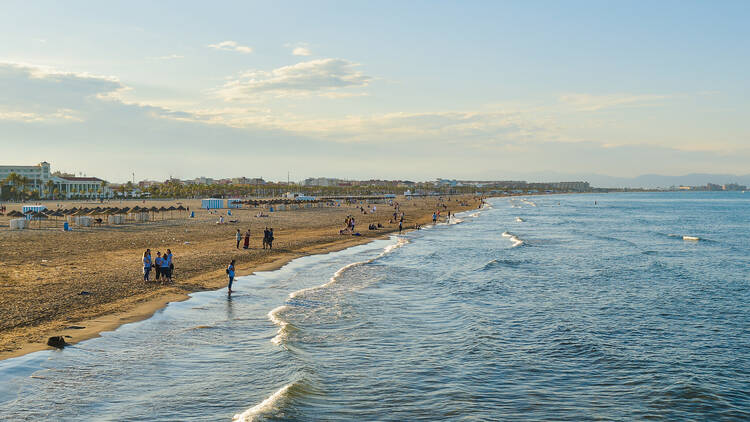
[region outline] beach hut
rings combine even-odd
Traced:
[[[39,213],[42,211],[46,210],[46,207],[42,205],[25,205],[23,206],[22,207],[22,212],[26,217],[28,219],[32,219],[31,214],[34,213]]]
[[[108,216],[108,223],[112,225],[117,225],[124,224],[125,220],[125,215],[121,214],[112,214]]]
[[[243,200],[234,198],[235,199],[227,199],[226,204],[227,202],[227,208],[231,208],[229,209],[236,208],[241,208],[242,206],[242,201]]]
[[[10,219],[9,226],[10,230],[19,230],[24,229],[28,227],[28,220],[24,218],[18,218],[14,219]]]
[[[208,198],[206,199],[202,199],[201,204],[201,208],[208,210],[213,209],[220,209],[224,208],[224,201],[223,199],[215,198]]]

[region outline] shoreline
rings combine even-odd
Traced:
[[[157,312],[167,307],[170,303],[190,300],[190,294],[202,291],[215,291],[225,288],[226,281],[223,276],[211,277],[213,270],[186,281],[193,281],[197,279],[217,283],[209,287],[188,292],[171,292],[155,297],[138,300],[135,305],[126,310],[107,314],[95,318],[78,321],[74,326],[81,326],[85,328],[68,328],[55,330],[56,335],[66,336],[66,342],[71,345],[94,338],[100,337],[100,333],[114,331],[124,325],[149,319]],[[307,256],[320,255],[341,251],[349,248],[393,236],[393,231],[377,237],[360,237],[306,248],[297,252],[280,254],[277,258],[269,262],[258,265],[251,269],[249,264],[238,265],[237,272],[250,271],[237,277],[251,276],[257,272],[278,270],[295,259]],[[39,351],[50,350],[57,350],[43,342],[26,342],[21,348],[11,351],[0,352],[0,361],[19,357]],[[404,232],[415,230],[410,228]]]
[[[226,280],[222,267],[218,269],[212,267],[191,277],[180,281],[179,285],[165,286],[135,297],[127,297],[107,303],[109,310],[100,311],[98,315],[95,308],[91,309],[95,316],[78,318],[73,317],[48,321],[35,327],[37,336],[41,335],[44,339],[26,340],[21,334],[16,349],[0,351],[0,360],[12,359],[43,350],[56,350],[45,343],[49,336],[64,336],[67,343],[71,345],[100,336],[102,332],[113,331],[123,325],[148,319],[170,303],[183,301],[190,298],[189,294],[201,291],[218,290],[225,288]],[[381,233],[358,237],[349,237],[332,240],[327,239],[297,248],[281,250],[268,261],[256,262],[237,262],[238,277],[248,276],[260,271],[271,271],[279,269],[296,258],[313,255],[325,254],[339,251],[355,246],[386,238],[398,233],[398,228],[386,227]],[[431,215],[420,214],[412,221],[424,225],[431,221]],[[463,207],[457,212],[476,210],[475,205]],[[406,234],[416,229],[411,228],[405,229]],[[122,308],[112,312],[112,308]]]

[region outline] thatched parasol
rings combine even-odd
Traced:
[[[160,211],[159,210],[157,207],[153,206],[150,208],[146,210],[149,211],[154,214],[153,215],[152,220],[155,220],[155,214]]]
[[[12,217],[24,217],[24,214],[18,211],[14,210],[13,210],[8,213],[7,212],[7,216]]]

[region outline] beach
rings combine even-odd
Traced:
[[[186,299],[191,292],[223,288],[227,282],[224,269],[230,260],[236,259],[238,277],[262,270],[278,268],[296,257],[340,250],[398,231],[398,223],[389,223],[394,209],[384,203],[376,204],[376,213],[361,214],[358,206],[341,203],[341,207],[305,208],[271,213],[263,210],[269,217],[256,217],[261,208],[234,209],[229,217],[224,209],[211,214],[200,208],[200,200],[179,200],[113,201],[109,202],[51,201],[41,203],[51,209],[78,207],[115,206],[167,207],[180,204],[195,212],[195,218],[188,218],[188,212],[157,213],[151,222],[76,228],[69,232],[62,232],[61,222],[44,221],[39,229],[34,221],[28,230],[8,231],[8,217],[0,217],[0,289],[0,360],[48,348],[46,341],[49,336],[64,335],[69,343],[79,342],[124,324],[147,318],[168,303]],[[174,255],[175,281],[170,286],[153,282],[143,283],[141,257],[147,247],[154,254],[171,249]],[[400,196],[398,200],[405,215],[404,229],[431,222],[439,198],[419,198],[407,200]],[[453,213],[478,207],[480,201],[470,196],[446,198],[445,203]],[[347,215],[355,216],[360,236],[338,234]],[[251,235],[250,250],[236,249],[235,233],[238,228],[244,234],[249,228]],[[275,239],[273,251],[261,249],[263,227],[273,227]],[[383,229],[368,230],[369,223],[382,223]],[[8,211],[20,209],[22,204],[8,204]],[[220,216],[224,216],[225,224],[216,224]]]

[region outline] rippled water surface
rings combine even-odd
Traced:
[[[42,352],[0,362],[0,414],[3,420],[200,421],[262,420],[391,421],[418,420],[750,420],[750,193],[648,193],[491,199],[491,207],[461,214],[454,224],[434,227],[331,254],[297,259],[282,269],[238,279],[238,293],[229,298],[224,291],[197,293],[188,301],[172,304],[152,317],[58,352]]]

